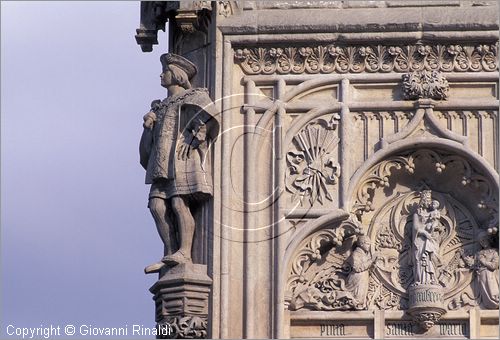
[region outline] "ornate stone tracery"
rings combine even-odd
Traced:
[[[210,278],[205,277],[203,296],[194,296],[193,288],[201,286],[196,277],[186,279],[184,294],[164,292],[164,288],[176,286],[170,281],[157,286],[157,314],[181,337],[259,338],[330,337],[382,338],[413,337],[419,328],[431,328],[427,338],[451,336],[473,338],[495,334],[488,323],[499,319],[486,309],[498,309],[498,221],[498,80],[498,21],[490,2],[475,2],[470,6],[452,0],[433,4],[396,1],[363,2],[345,1],[280,1],[270,3],[225,1],[193,1],[180,4],[144,3],[151,15],[142,20],[137,39],[144,51],[156,43],[156,32],[170,19],[171,52],[184,56],[198,66],[199,73],[193,80],[193,87],[208,87],[219,111],[224,132],[213,146],[214,196],[196,221],[203,222],[203,263],[208,264]],[[414,239],[417,219],[430,233],[433,244],[423,260],[430,260],[432,268],[418,279]],[[419,202],[427,190],[436,207],[422,207]],[[198,310],[198,300],[211,301],[203,311]],[[190,306],[188,313],[174,314],[180,306]],[[477,241],[484,231],[490,241]]]
[[[431,162],[434,166],[435,174],[440,175],[451,169],[461,176],[459,184],[464,187],[475,188],[482,198],[477,203],[477,208],[482,209],[490,209],[492,217],[498,215],[497,201],[493,189],[492,183],[485,177],[477,172],[467,159],[463,157],[437,150],[425,149],[419,149],[400,155],[395,155],[377,164],[369,170],[358,187],[353,205],[352,212],[358,215],[361,215],[366,212],[373,211],[373,194],[375,189],[385,187],[391,187],[390,179],[395,171],[402,170],[411,175],[415,173],[416,165],[420,161],[425,160]]]

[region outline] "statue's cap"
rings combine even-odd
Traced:
[[[168,53],[161,55],[160,60],[162,64],[163,69],[165,69],[167,65],[173,65],[183,70],[188,75],[188,79],[192,79],[197,72],[197,68],[192,62],[185,58],[179,55],[171,53]]]

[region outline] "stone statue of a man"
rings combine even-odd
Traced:
[[[151,184],[148,206],[155,221],[158,232],[165,246],[165,255],[160,261],[145,268],[146,273],[158,272],[166,265],[173,265],[192,262],[192,246],[195,228],[195,221],[191,211],[195,207],[212,196],[213,192],[210,161],[207,152],[219,133],[219,125],[214,115],[213,104],[206,89],[192,89],[190,81],[197,72],[196,66],[182,56],[168,53],[160,57],[162,65],[161,85],[168,89],[169,95],[166,99],[153,101],[150,111],[144,116],[143,131],[140,143],[140,162],[146,171],[146,184]]]

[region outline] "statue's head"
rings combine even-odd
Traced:
[[[427,209],[428,208],[431,206],[432,200],[432,194],[431,190],[423,190],[420,194],[420,199],[419,206]]]
[[[435,210],[439,209],[440,204],[438,200],[432,200],[431,207],[434,211]]]
[[[167,87],[171,85],[178,85],[186,89],[192,88],[191,87],[190,81],[197,72],[196,66],[190,61],[182,56],[170,53],[165,53],[160,58],[162,65],[163,72],[161,76],[162,82],[161,84],[163,87]]]

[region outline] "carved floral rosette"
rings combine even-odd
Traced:
[[[439,72],[422,70],[424,71],[416,71],[411,73],[403,74],[402,78],[403,84],[403,93],[406,100],[413,100],[423,98],[439,100],[444,100],[448,98],[449,85],[447,79]]]
[[[411,72],[421,70],[448,72],[476,72],[483,71],[490,72],[498,69],[498,42],[478,45],[458,44],[430,44],[420,43],[409,45],[357,45],[349,46],[337,44],[309,46],[271,47],[236,48],[234,54],[235,60],[241,67],[246,74],[270,74],[335,73],[386,72]]]
[[[322,205],[326,200],[333,201],[330,191],[330,186],[336,184],[340,175],[340,166],[332,154],[339,142],[336,131],[340,117],[337,113],[310,121],[293,139],[292,143],[293,147],[286,155],[287,169],[285,176],[286,190],[292,194],[291,199],[292,202],[299,202],[302,206],[307,200],[311,206],[317,202]]]

